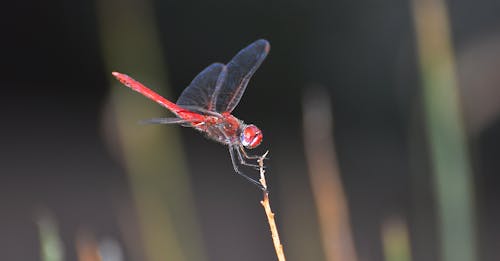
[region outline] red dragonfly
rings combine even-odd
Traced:
[[[186,127],[191,127],[203,133],[210,139],[228,146],[232,162],[235,172],[242,176],[262,189],[264,189],[260,183],[246,175],[238,169],[238,164],[258,168],[258,165],[246,162],[259,156],[249,156],[244,148],[253,149],[262,143],[263,135],[261,130],[252,124],[247,124],[230,114],[239,102],[250,79],[266,57],[270,49],[270,45],[268,41],[262,39],[254,42],[235,55],[228,64],[214,63],[207,67],[193,79],[189,86],[183,91],[176,103],[171,102],[127,75],[116,72],[112,73],[122,84],[156,102],[170,111],[178,117],[150,119],[144,122],[158,124],[179,124]]]

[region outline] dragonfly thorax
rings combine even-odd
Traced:
[[[259,146],[262,141],[263,137],[262,133],[260,129],[254,125],[250,124],[251,125],[246,125],[241,132],[240,137],[240,141],[243,146],[250,149],[254,148],[258,146]]]

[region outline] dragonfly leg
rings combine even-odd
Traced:
[[[246,159],[252,159],[252,160],[256,159],[260,159],[262,157],[258,155],[251,155],[247,154],[247,153],[243,145],[239,145],[239,148],[241,152]],[[268,157],[267,157],[263,159],[268,159]]]
[[[255,168],[258,170],[260,170],[260,165],[247,163],[244,159],[244,158],[252,160],[260,159],[262,157],[258,155],[248,155],[246,151],[242,145],[239,145],[239,151],[238,149],[239,158],[243,165],[250,166]],[[266,166],[263,166],[264,169],[266,169]],[[268,159],[266,156],[264,159]]]
[[[235,145],[235,149],[237,153],[238,158],[241,164],[247,166],[252,167],[258,170],[260,169],[260,166],[256,164],[249,163],[244,159],[247,158],[245,154],[247,153],[242,149],[241,145],[240,147],[236,148],[236,146]]]
[[[261,189],[261,190],[266,191],[266,189],[257,181],[251,178],[239,170],[238,165],[238,163],[236,159],[235,150],[237,151],[238,155],[240,155],[237,148],[233,146],[229,146],[229,151],[231,158],[233,166],[235,172]]]

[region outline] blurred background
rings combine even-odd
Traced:
[[[271,42],[271,52],[254,76],[233,115],[257,126],[264,132],[264,143],[251,152],[261,154],[270,149],[267,176],[273,206],[287,260],[464,260],[497,260],[500,255],[500,189],[500,73],[500,2],[491,0],[442,2],[437,0],[383,1],[157,1],[147,0],[43,1],[26,0],[2,3],[1,79],[0,127],[0,260],[276,260],[269,230],[260,202],[263,193],[234,173],[227,148],[208,140],[195,131],[177,126],[147,126],[136,124],[141,119],[172,116],[166,110],[120,84],[110,76],[113,70],[128,74],[174,102],[197,73],[213,62],[227,62],[241,49],[261,37]],[[247,174],[257,177],[258,173],[246,168]]]

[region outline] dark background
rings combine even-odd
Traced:
[[[359,260],[384,260],[380,231],[381,221],[390,216],[402,217],[409,226],[413,260],[440,260],[432,181],[422,108],[416,44],[410,1],[352,1],[153,1],[154,20],[163,52],[161,59],[166,63],[170,91],[167,97],[174,101],[196,74],[212,62],[226,62],[239,50],[256,39],[265,38],[271,42],[271,52],[255,75],[234,114],[245,121],[257,124],[264,131],[264,143],[256,151],[261,153],[270,148],[269,175],[274,205],[289,260],[322,260],[319,230],[308,178],[302,138],[302,98],[305,91],[316,84],[325,87],[333,105],[336,149],[350,212],[352,229]],[[124,246],[125,236],[118,223],[117,201],[127,209],[133,224],[135,216],[129,180],[124,168],[110,150],[103,132],[103,108],[108,97],[111,78],[103,56],[95,1],[10,1],[2,4],[0,15],[2,38],[0,49],[2,68],[0,114],[0,260],[40,260],[39,213],[46,213],[55,220],[67,260],[77,260],[75,242],[79,230],[91,231],[97,241],[110,237],[122,245],[124,260],[135,260],[133,251]],[[476,208],[479,260],[496,260],[500,239],[500,214],[498,206],[500,125],[496,103],[500,102],[498,69],[500,64],[500,5],[498,1],[453,1],[448,4],[453,43],[464,99],[469,147],[472,161]],[[234,175],[226,148],[203,138],[195,131],[173,126],[161,126],[165,128],[179,128],[186,158],[207,260],[273,260],[274,255],[268,230],[259,204],[260,192]],[[124,92],[147,104],[151,102],[123,88]],[[468,102],[467,97],[489,97],[489,103],[482,103],[480,98]],[[476,89],[476,84],[487,80],[489,88]],[[418,171],[421,183],[416,187],[413,176]],[[162,115],[142,115],[146,118]]]

